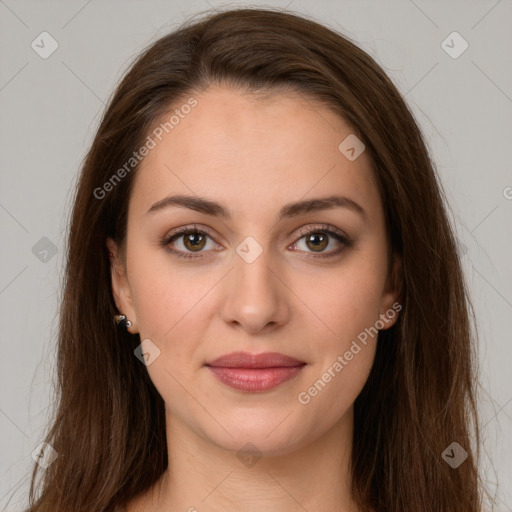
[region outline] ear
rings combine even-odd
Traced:
[[[131,324],[128,331],[133,334],[138,333],[137,321],[132,298],[131,290],[127,276],[125,261],[121,254],[121,250],[112,238],[107,238],[106,243],[110,261],[112,294],[119,313],[125,315]]]
[[[393,326],[397,321],[399,312],[402,308],[402,259],[400,255],[396,253],[393,253],[390,273],[387,280],[385,289],[382,298],[380,312],[380,320],[385,324],[380,330],[386,330]]]

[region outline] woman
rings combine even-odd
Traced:
[[[474,349],[470,331],[469,303],[442,192],[419,129],[399,92],[374,60],[347,39],[317,23],[290,13],[259,9],[235,9],[190,22],[154,43],[135,61],[113,95],[81,171],[71,222],[65,288],[60,318],[58,409],[46,440],[51,462],[34,466],[30,511],[143,511],[292,510],[474,512],[482,509],[477,467],[479,439],[476,419]],[[36,496],[38,469],[45,467],[40,493]]]

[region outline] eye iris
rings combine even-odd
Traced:
[[[324,250],[327,244],[327,238],[328,237],[323,234],[319,233],[313,233],[307,236],[306,242],[311,249],[315,251],[319,251]],[[323,239],[323,240],[318,243],[318,239],[319,237]],[[312,242],[314,247],[310,247],[309,243]]]
[[[184,244],[188,249],[196,252],[204,247],[205,243],[205,238],[202,234],[198,233],[190,233],[184,236]],[[188,246],[190,242],[193,246]],[[202,240],[198,241],[199,238],[202,238]]]

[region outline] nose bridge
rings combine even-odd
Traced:
[[[270,324],[274,326],[285,322],[289,311],[287,300],[286,288],[278,277],[279,265],[276,258],[274,258],[268,245],[261,244],[252,237],[247,237],[236,248],[233,258],[234,267],[229,277],[228,288],[222,313],[225,322],[233,324],[239,324],[249,331],[256,332]]]

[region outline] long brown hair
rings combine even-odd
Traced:
[[[34,465],[30,493],[30,512],[104,512],[137,496],[157,481],[167,467],[164,402],[133,352],[140,343],[139,337],[117,329],[112,319],[117,312],[110,287],[110,264],[105,242],[111,236],[121,245],[125,238],[128,200],[137,165],[127,169],[126,164],[158,122],[181,103],[213,84],[229,84],[255,93],[290,87],[312,100],[322,102],[345,119],[369,151],[382,196],[392,250],[401,257],[401,314],[394,327],[380,332],[375,361],[366,385],[356,400],[352,464],[352,494],[362,510],[381,512],[476,512],[482,509],[478,464],[480,449],[476,401],[477,383],[475,340],[471,327],[471,306],[441,185],[418,126],[400,93],[376,62],[349,39],[310,19],[271,9],[244,8],[217,12],[189,21],[148,47],[133,63],[111,98],[91,147],[83,163],[71,217],[65,280],[60,315],[57,364],[58,376],[55,417],[44,440],[59,454],[38,479],[40,466]],[[441,454],[455,441],[469,456],[454,470]],[[111,179],[124,166],[121,180]]]

